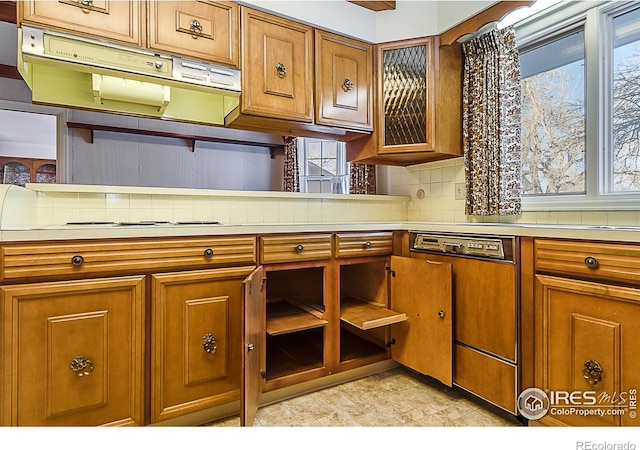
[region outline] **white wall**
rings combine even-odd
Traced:
[[[491,5],[497,1],[476,0],[459,1],[455,0],[397,0],[395,10],[374,12],[342,0],[302,1],[243,0],[238,3],[267,11],[312,25],[370,42],[375,43],[439,34]]]

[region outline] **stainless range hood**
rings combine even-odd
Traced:
[[[18,69],[32,91],[33,103],[53,105],[167,119],[172,120],[215,125],[224,125],[226,116],[239,107],[240,87],[240,70],[194,60],[160,54],[150,51],[23,25],[18,31]]]

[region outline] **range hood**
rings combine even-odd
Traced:
[[[61,106],[214,125],[225,125],[225,117],[239,107],[240,87],[240,70],[199,61],[186,59],[59,32],[22,25],[18,32],[18,69],[32,91],[32,103]]]

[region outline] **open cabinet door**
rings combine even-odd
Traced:
[[[391,350],[392,359],[418,372],[432,377],[452,387],[453,367],[453,357],[452,264],[433,262],[403,257],[392,256],[390,266],[390,287],[391,309],[395,311],[405,313],[409,319],[391,326],[392,345]]]
[[[260,266],[243,282],[244,288],[244,323],[242,364],[241,409],[240,416],[241,426],[252,426],[256,416],[262,392],[262,350],[261,345],[264,341],[263,321],[265,316],[264,311],[263,291],[264,283],[264,268]]]

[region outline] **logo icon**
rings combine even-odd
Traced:
[[[527,388],[519,395],[517,404],[519,412],[527,419],[532,420],[536,420],[542,418],[548,412],[550,403],[549,399],[546,393],[540,389],[536,388]]]

